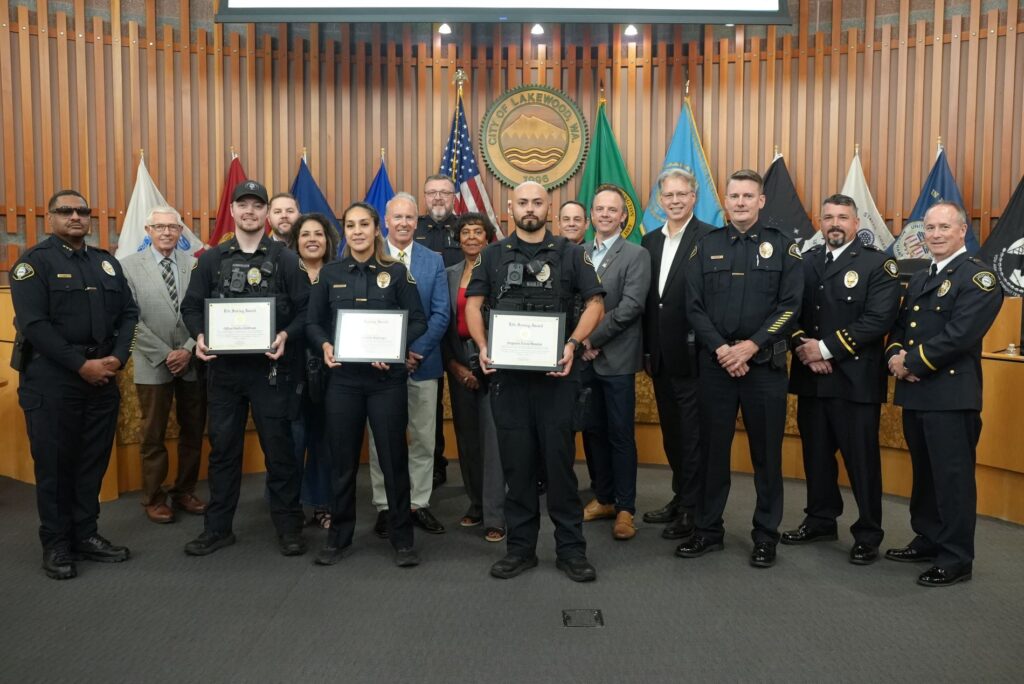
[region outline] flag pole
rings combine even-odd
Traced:
[[[455,142],[451,159],[451,166],[448,174],[454,184],[458,175],[458,160],[459,156],[457,152],[460,148],[459,136],[461,132],[457,125],[453,125]],[[458,110],[462,107],[463,93],[463,84],[468,81],[468,77],[465,71],[462,67],[457,67],[455,73],[453,80],[457,87],[457,99],[455,116],[458,117]]]

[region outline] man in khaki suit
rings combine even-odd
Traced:
[[[207,506],[193,494],[200,467],[202,437],[205,421],[205,393],[194,366],[193,351],[195,344],[181,319],[179,305],[187,287],[194,260],[192,256],[176,248],[182,229],[179,213],[170,206],[157,206],[150,213],[145,225],[152,244],[122,260],[123,270],[140,309],[136,343],[133,352],[134,376],[142,417],[140,452],[141,456],[145,513],[154,523],[171,523],[176,516],[167,500],[169,493],[173,507],[193,514],[202,514]],[[172,399],[176,399],[177,418],[180,428],[178,447],[178,472],[173,486],[167,491],[163,485],[168,472],[168,453],[164,442]]]

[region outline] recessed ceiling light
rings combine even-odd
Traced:
[[[624,35],[632,37],[638,35],[638,31],[635,25],[630,24],[626,26],[624,31]]]
[[[531,35],[543,35],[545,31],[541,24],[538,23],[533,25],[531,29]]]
[[[452,33],[452,30],[449,24],[443,22],[438,28],[438,33],[444,35],[448,35]]]

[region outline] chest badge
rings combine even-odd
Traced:
[[[247,281],[249,285],[254,286],[259,285],[262,281],[262,275],[259,269],[255,267],[251,267],[247,272]]]
[[[102,270],[109,276],[114,277],[116,274],[115,270],[110,261],[106,260],[102,260],[101,266]]]
[[[844,284],[846,288],[852,289],[858,284],[859,280],[859,275],[856,271],[850,270],[852,271],[847,271],[844,275]]]
[[[946,295],[950,290],[952,285],[951,281],[947,279],[943,281],[938,290],[937,295],[938,297],[942,297]]]
[[[768,242],[762,242],[759,246],[758,251],[761,258],[765,259],[769,259],[773,255],[774,251],[773,245]]]
[[[378,273],[376,280],[377,286],[382,289],[387,288],[391,283],[391,277],[389,273],[385,271],[381,271],[383,272]]]
[[[549,264],[545,263],[535,277],[538,282],[543,283],[547,282],[551,275],[551,269]]]

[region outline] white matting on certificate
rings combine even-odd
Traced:
[[[565,344],[564,338],[566,313],[519,312],[490,310],[488,335],[488,355],[491,360],[491,367],[501,369],[559,371],[562,367],[557,363],[562,357]]]
[[[334,344],[334,360],[340,362],[362,362],[405,363],[406,348],[408,312],[404,310],[354,310],[338,309],[336,313]]]
[[[276,310],[274,298],[207,298],[205,302],[205,328],[204,333],[205,343],[211,354],[246,354],[265,353],[271,350],[276,335],[275,328],[275,318]]]

